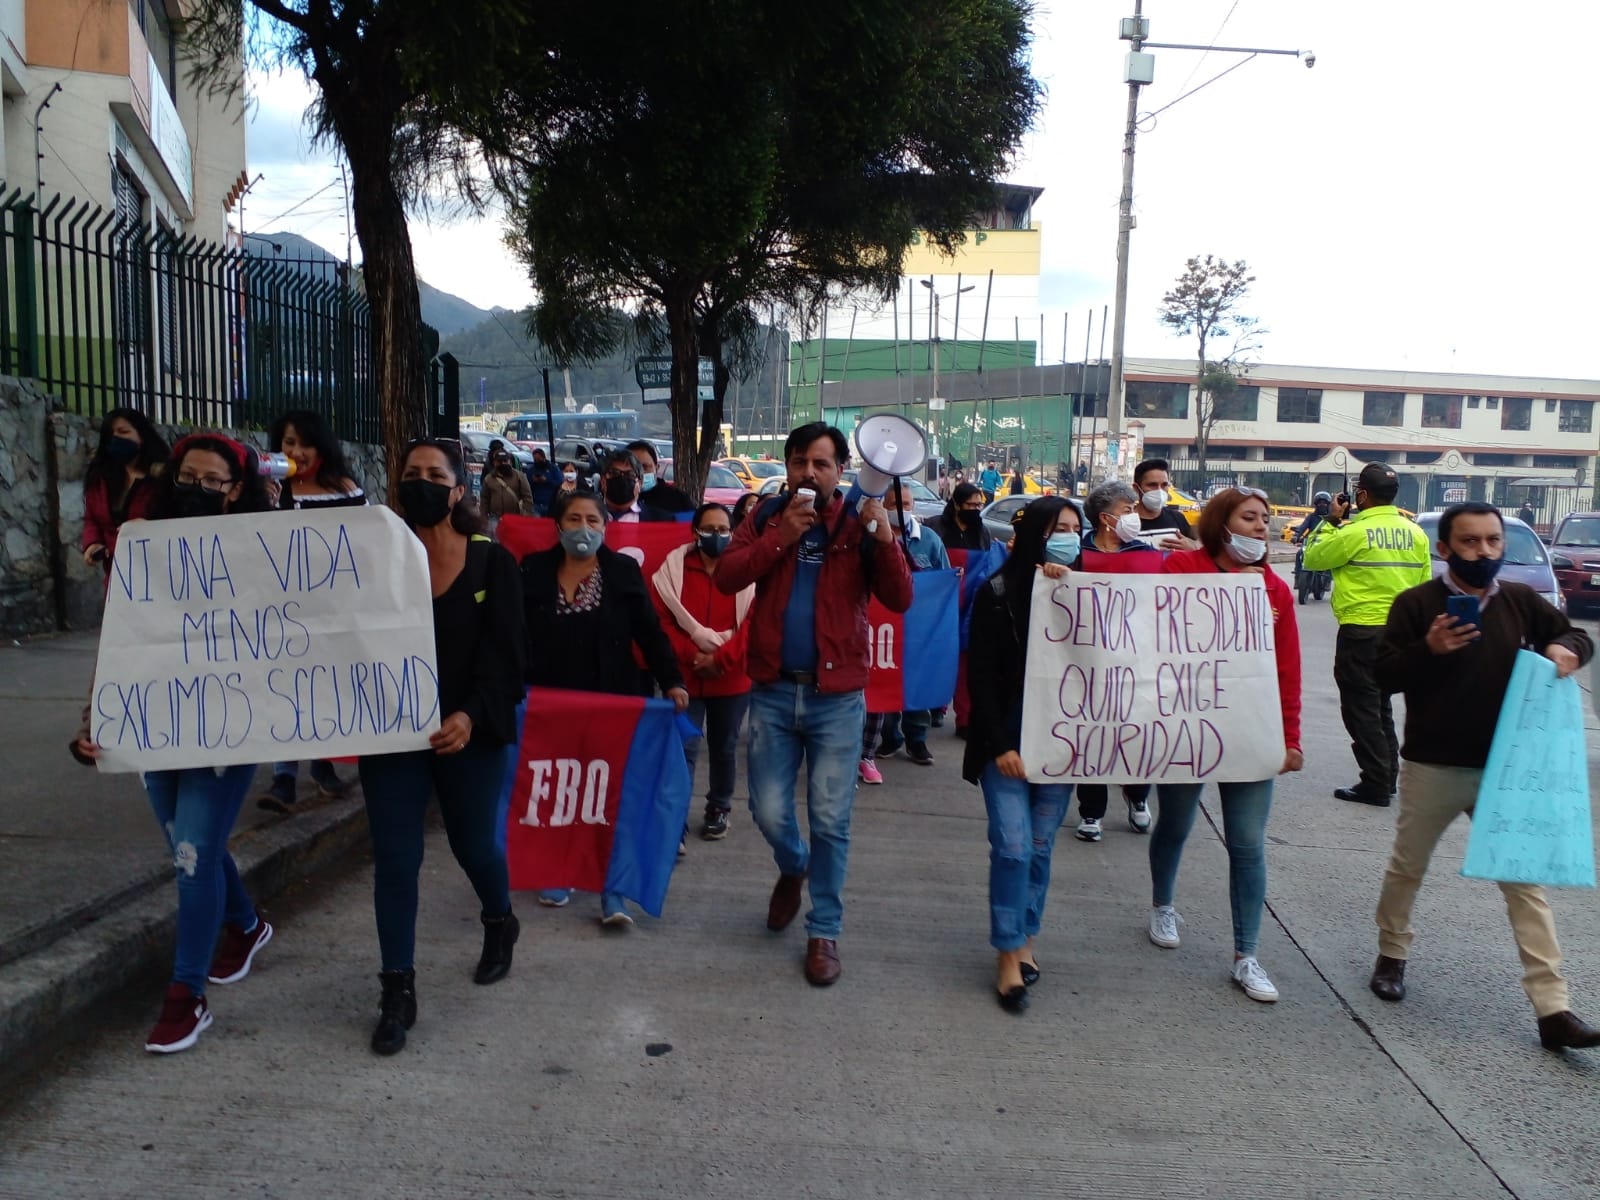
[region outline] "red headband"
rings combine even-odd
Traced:
[[[200,439],[222,443],[237,466],[239,478],[243,479],[248,471],[248,454],[244,445],[226,435],[218,433],[191,433],[178,441],[172,448],[170,460],[174,465],[180,463],[185,453]],[[205,450],[213,447],[200,447]]]

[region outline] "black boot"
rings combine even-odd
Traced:
[[[406,1031],[414,1025],[417,1015],[417,1002],[414,982],[415,976],[414,970],[381,972],[379,976],[382,987],[379,1019],[371,1040],[371,1048],[379,1055],[393,1055],[403,1048],[406,1042]]]
[[[480,917],[484,928],[484,940],[482,953],[474,975],[474,982],[481,985],[491,984],[504,978],[508,973],[512,963],[513,949],[520,933],[520,925],[513,912],[508,910],[504,916],[497,918]]]

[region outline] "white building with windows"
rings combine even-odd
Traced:
[[[1245,385],[1221,403],[1209,443],[1205,480],[1190,481],[1194,486],[1271,476],[1276,489],[1298,491],[1302,502],[1317,490],[1340,491],[1367,461],[1386,461],[1401,475],[1401,505],[1418,512],[1474,498],[1513,507],[1531,501],[1542,524],[1593,503],[1600,436],[1595,417],[1600,381],[1258,364],[1250,367]],[[1142,456],[1166,456],[1178,471],[1195,464],[1194,360],[1129,358],[1126,365],[1126,411],[1134,440],[1142,440]],[[1287,487],[1297,475],[1304,486]]]

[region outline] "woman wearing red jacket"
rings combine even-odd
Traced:
[[[694,542],[670,553],[652,578],[653,592],[661,623],[677,656],[690,698],[687,714],[709,744],[709,787],[701,835],[707,841],[726,837],[735,781],[737,740],[747,711],[752,684],[745,665],[748,630],[746,620],[754,592],[753,584],[732,596],[717,590],[713,582],[721,555],[731,539],[732,523],[728,509],[718,503],[705,503],[693,513]],[[701,738],[685,743],[685,753],[692,778]]]
[[[81,546],[85,563],[101,565],[108,579],[118,533],[123,522],[146,517],[155,491],[154,474],[170,455],[167,444],[144,414],[129,408],[116,408],[107,413],[102,423],[97,448],[86,469],[84,481],[84,514]]]
[[[1282,773],[1301,770],[1303,763],[1300,741],[1301,689],[1299,640],[1292,591],[1266,561],[1270,512],[1265,492],[1235,487],[1208,500],[1197,526],[1201,549],[1173,553],[1164,561],[1163,573],[1253,572],[1263,576],[1273,613],[1278,685],[1284,740]],[[1255,957],[1266,891],[1265,829],[1271,805],[1273,779],[1254,781],[1218,781],[1230,875],[1230,892],[1235,951],[1230,977],[1254,1000],[1271,1003],[1280,995]],[[1204,784],[1158,784],[1159,813],[1149,845],[1154,907],[1150,914],[1149,937],[1157,946],[1177,948],[1179,916],[1173,904],[1181,853],[1198,809]]]

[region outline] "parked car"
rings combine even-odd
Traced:
[[[751,459],[738,457],[720,459],[720,464],[730,470],[748,490],[757,491],[765,480],[775,477],[783,477],[786,473],[785,464],[774,460]]]
[[[1514,516],[1504,516],[1505,542],[1500,579],[1513,581],[1531,587],[1559,609],[1567,610],[1568,603],[1552,563],[1552,558],[1532,528]],[[1437,550],[1439,513],[1424,513],[1414,519],[1428,536],[1433,576],[1437,578],[1445,572],[1448,566]],[[1600,542],[1593,553],[1600,571]],[[1595,532],[1600,535],[1600,514],[1595,514]],[[1600,587],[1592,592],[1596,600],[1600,600]]]
[[[1576,512],[1563,517],[1552,533],[1549,544],[1549,557],[1560,589],[1566,600],[1568,611],[1575,615],[1585,607],[1600,605],[1600,512]]]
[[[494,434],[479,430],[465,430],[460,430],[460,438],[466,462],[481,466],[485,462],[490,445],[497,441],[502,442],[510,451],[522,469],[531,466],[533,460],[531,452],[498,434]]]
[[[709,465],[703,496],[704,501],[719,503],[730,508],[744,496],[747,490],[733,472],[719,463],[714,462]],[[658,470],[666,483],[674,483],[674,463],[668,459],[658,463]]]
[[[1034,498],[1026,494],[1020,495],[1005,495],[988,504],[982,511],[982,519],[992,537],[1004,543],[1009,543],[1012,535],[1012,521],[1016,513]]]

